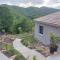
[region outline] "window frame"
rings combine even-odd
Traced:
[[[39,25],[39,33],[43,35],[43,33],[44,27],[41,25]]]

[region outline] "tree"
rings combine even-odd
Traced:
[[[22,31],[27,32],[32,31],[32,29],[33,25],[32,20],[26,19],[28,18],[23,18],[19,26],[21,27]]]
[[[4,28],[5,32],[9,32],[11,25],[12,27],[13,19],[13,15],[10,10],[11,9],[6,8],[8,7],[0,6],[0,30],[1,32]]]
[[[13,24],[11,28],[12,33],[19,33],[32,31],[33,24],[32,20],[31,20],[28,18],[22,15],[22,17],[21,15],[19,19],[15,19],[17,18],[15,17]]]

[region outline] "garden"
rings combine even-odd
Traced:
[[[48,45],[44,45],[42,42],[36,41],[38,40],[34,38],[33,34],[27,33],[24,34],[20,35],[22,34],[18,35],[21,37],[22,41],[21,41],[23,45],[27,46],[28,48],[33,49],[39,52],[45,56],[46,57],[51,55],[49,54],[55,54],[53,53],[58,51],[58,45],[60,42],[60,37],[53,34],[50,35],[50,43],[52,44]],[[60,48],[60,47],[59,46],[59,48]],[[52,52],[52,50],[53,50],[53,51]]]
[[[19,39],[23,39],[21,40],[22,44],[31,49],[33,49],[40,53],[46,57],[50,55],[49,52],[49,46],[44,45],[42,42],[37,41],[37,39],[35,39],[33,34],[31,33],[26,33],[22,34],[17,34],[16,37],[21,38]]]
[[[37,41],[37,39],[34,38],[34,35],[32,33],[21,33],[21,34],[15,34],[15,35],[8,34],[7,36],[2,35],[2,37],[0,38],[0,51],[2,49],[2,51],[6,56],[10,57],[16,55],[15,60],[19,60],[20,59],[20,60],[27,60],[22,56],[22,54],[19,53],[18,51],[15,50],[15,49],[12,47],[12,43],[15,40],[15,38],[20,38],[20,39],[23,39],[21,41],[23,45],[25,45],[27,47],[31,49],[33,49],[40,53],[46,57],[50,55],[50,53],[54,53],[55,51],[57,51],[57,48],[55,49],[56,44],[59,43],[60,40],[60,37],[56,36],[52,34],[50,37],[51,38],[51,42],[52,44],[49,46],[48,45],[44,45],[42,42]],[[51,52],[51,49],[53,48],[54,50],[53,52]],[[5,37],[3,38],[3,37]],[[51,48],[51,47],[53,47]]]
[[[4,54],[9,58],[13,56],[15,56],[14,59],[15,60],[26,60],[23,55],[16,50],[14,49],[13,44],[12,44],[14,40],[12,40],[14,39],[9,37],[11,36],[8,37],[4,36],[6,37],[2,36],[0,37],[2,40],[0,40],[0,51]],[[3,39],[4,39],[5,40],[3,40]]]

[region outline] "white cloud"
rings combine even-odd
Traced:
[[[44,0],[43,4],[36,4],[31,2],[25,3],[16,4],[18,5],[16,6],[25,7],[25,8],[28,7],[32,6],[35,7],[39,7],[39,8],[43,6],[47,6],[49,1],[50,0]]]
[[[49,7],[56,8],[60,6],[60,3],[55,3],[57,4],[47,5]]]
[[[43,4],[36,4],[32,2],[30,2],[26,3],[28,2],[22,3],[17,4],[17,6],[23,7],[27,8],[26,7],[34,6],[32,7],[39,7],[39,8],[43,6],[45,6],[55,8],[59,6],[60,6],[60,3],[59,3],[56,2],[58,1],[58,2],[60,1],[60,0],[59,1],[58,0],[48,0],[44,0]]]
[[[17,4],[17,6],[24,7],[26,8],[31,6],[36,7],[42,7],[42,5],[40,4],[34,4],[31,2],[27,2],[29,3],[23,3]]]
[[[23,7],[27,8],[25,7],[33,6],[32,2],[27,2],[29,3],[22,3],[16,5],[18,6]]]
[[[44,3],[41,5],[46,6],[47,6],[49,1],[50,0],[44,0]]]
[[[60,0],[0,0],[0,4],[3,4],[14,5],[22,7],[26,7],[24,8],[32,6],[36,7],[40,7],[44,6],[56,8],[56,7],[60,6]]]
[[[8,2],[6,2],[6,4],[10,5],[14,5],[12,3]],[[5,4],[5,3],[4,2],[4,4]]]

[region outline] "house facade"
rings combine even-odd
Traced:
[[[34,33],[35,38],[41,42],[42,42],[46,45],[49,45],[50,43],[50,37],[51,33],[56,34],[54,35],[60,36],[60,12],[55,12],[57,13],[50,14],[46,16],[40,18],[34,19],[35,23],[35,35]]]

